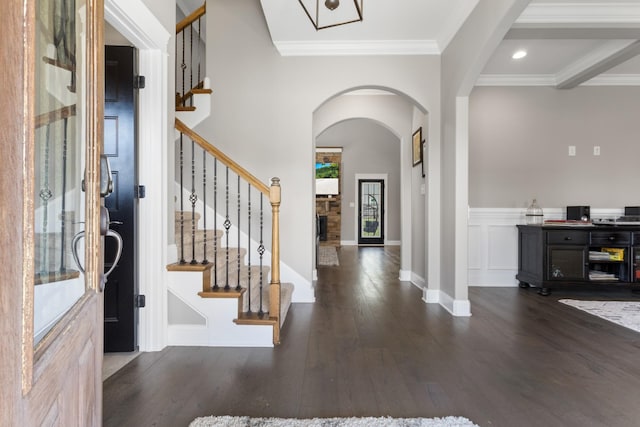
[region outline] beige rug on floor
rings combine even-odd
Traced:
[[[282,418],[261,418],[222,416],[218,417],[213,416],[198,418],[191,423],[189,427],[479,427],[467,419],[460,417],[428,418],[401,418],[379,417],[349,418],[324,418],[304,419]]]
[[[318,265],[323,266],[338,266],[339,262],[336,247],[332,246],[320,246],[318,254]]]
[[[640,332],[640,302],[636,301],[589,301],[581,300],[561,299],[558,301],[591,314],[602,318],[635,331]]]

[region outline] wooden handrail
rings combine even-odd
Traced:
[[[206,13],[206,3],[205,3],[178,23],[176,26],[176,34],[180,33],[185,28],[190,25]]]
[[[186,135],[217,159],[239,176],[245,180],[265,195],[270,197],[270,188],[265,184],[246,170],[217,148],[213,146],[202,137],[188,127],[178,119],[175,119],[175,128],[180,132]]]

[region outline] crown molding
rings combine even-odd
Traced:
[[[552,74],[520,74],[518,75],[514,74],[481,74],[475,84],[475,86],[556,86],[556,76]]]
[[[523,12],[520,17],[516,20],[516,24],[584,24],[605,23],[609,24],[614,23],[640,23],[640,5],[635,2],[613,1],[615,2],[581,3],[531,3]]]
[[[393,55],[438,55],[441,53],[439,48],[437,42],[430,40],[369,40],[367,41],[278,41],[274,43],[281,56],[364,56]]]
[[[549,86],[556,87],[558,80],[557,76],[552,74],[529,75],[485,74],[479,76],[475,86]],[[581,84],[580,86],[640,86],[640,74],[602,74]]]

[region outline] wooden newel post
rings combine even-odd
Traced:
[[[279,344],[280,340],[280,307],[281,303],[280,270],[280,253],[279,230],[279,213],[281,201],[281,195],[280,178],[274,177],[271,181],[270,191],[269,195],[272,208],[272,245],[271,268],[271,281],[269,291],[270,301],[269,316],[277,319],[277,325],[274,329],[274,344]]]

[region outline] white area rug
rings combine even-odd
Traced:
[[[325,418],[303,419],[281,418],[257,418],[224,416],[218,417],[213,416],[198,418],[191,423],[189,427],[344,427],[458,427],[479,427],[466,418],[458,417],[432,418],[401,418],[379,417],[349,418]]]
[[[567,299],[562,299],[558,301],[589,313],[630,329],[640,332],[640,302],[630,301],[583,301]]]
[[[339,262],[336,248],[333,246],[320,246],[318,254],[318,264],[322,266],[338,266]]]

